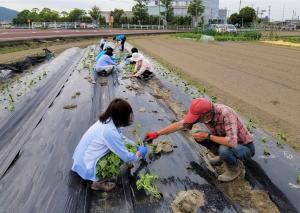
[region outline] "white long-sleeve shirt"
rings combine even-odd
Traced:
[[[117,155],[125,162],[136,161],[140,159],[133,153],[129,152],[125,146],[123,136],[118,128],[117,129],[111,119],[108,123],[102,123],[98,121],[88,129],[82,137],[74,152],[73,157],[74,162],[73,163],[72,170],[79,174],[82,178],[86,180],[96,181],[99,179],[96,175],[96,165],[99,159],[106,155],[110,151],[114,152]]]

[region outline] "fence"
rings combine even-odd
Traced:
[[[161,25],[142,25],[126,24],[122,24],[121,27],[123,29],[137,29],[150,30],[154,30],[158,29],[158,30],[162,29],[162,30],[166,29],[179,30],[190,30],[194,29],[190,26],[181,26],[167,25],[169,26]]]

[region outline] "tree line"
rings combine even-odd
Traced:
[[[193,17],[200,16],[204,11],[204,7],[201,0],[193,0],[189,6],[188,15],[182,17],[174,16],[174,13],[172,5],[172,0],[160,0],[162,7],[166,8],[165,12],[161,12],[160,16],[153,16],[148,14],[148,10],[147,6],[148,0],[134,0],[135,4],[132,9],[132,16],[128,16],[125,11],[121,9],[117,9],[113,10],[110,14],[114,20],[114,25],[129,24],[146,24],[155,25],[159,24],[186,25],[191,25]],[[68,12],[66,11],[61,11],[61,12],[47,8],[40,9],[36,8],[29,10],[28,9],[21,11],[13,21],[14,24],[27,24],[29,19],[31,23],[32,22],[78,22],[91,23],[93,22],[97,24],[103,25],[107,24],[105,18],[101,13],[100,7],[94,6],[88,11],[81,9],[76,8]]]

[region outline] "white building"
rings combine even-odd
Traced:
[[[205,23],[209,23],[209,20],[219,19],[219,0],[203,0],[203,4],[205,8],[204,15],[203,13],[203,18]],[[177,16],[188,16],[188,7],[190,3],[193,0],[172,0],[172,5],[174,9],[174,15]],[[148,11],[149,15],[152,15],[157,16],[159,13],[159,8],[162,13],[165,9],[162,5],[159,7],[159,0],[150,0],[148,6]]]

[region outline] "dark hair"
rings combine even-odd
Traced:
[[[115,37],[114,35],[113,40],[116,40],[116,36]]]
[[[111,56],[113,56],[113,49],[109,47],[107,48],[106,49],[105,54]]]
[[[131,49],[131,53],[138,53],[138,49],[134,47]]]
[[[112,100],[105,112],[100,115],[99,120],[103,123],[109,122],[111,118],[112,119],[116,127],[123,127],[128,126],[131,124],[133,113],[133,111],[129,103],[123,99],[117,98],[113,100]]]

